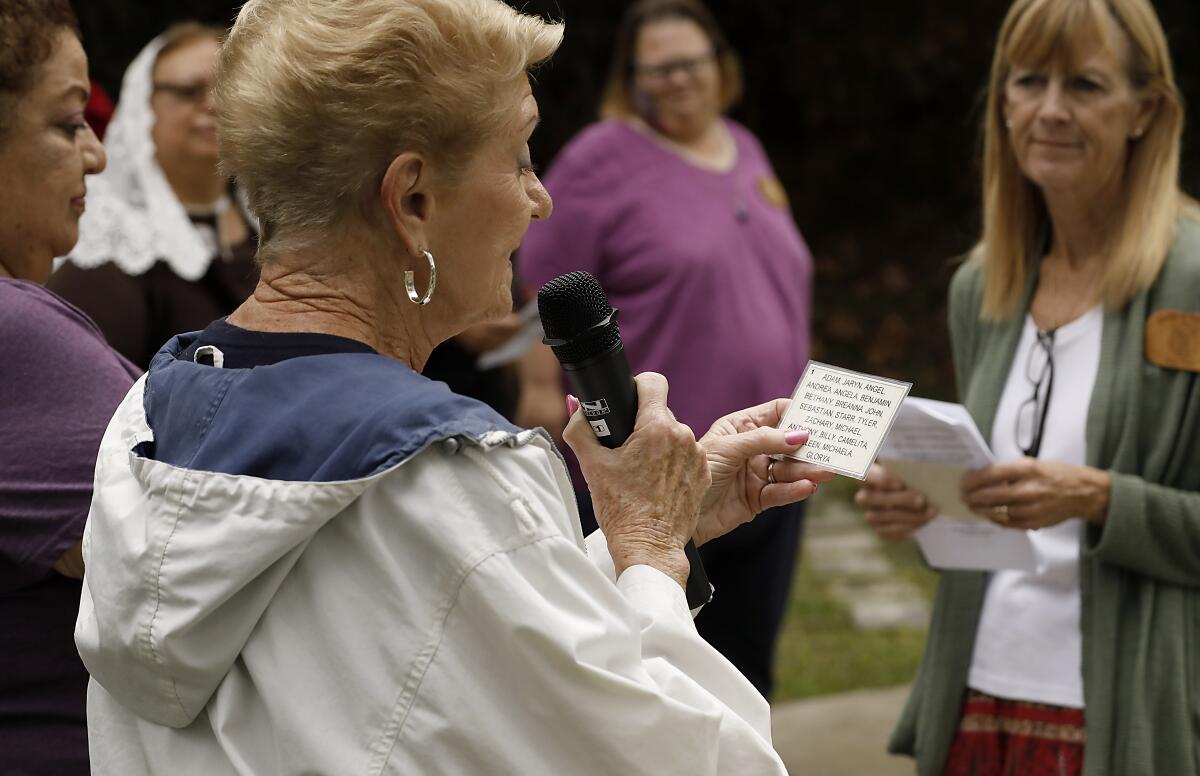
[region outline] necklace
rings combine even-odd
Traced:
[[[183,204],[185,212],[191,217],[196,217],[201,218],[218,216],[231,206],[231,200],[227,194],[222,194],[219,198],[210,203],[197,205],[189,204]]]
[[[1093,307],[1097,300],[1096,290],[1104,267],[1098,262],[1092,262],[1086,274],[1076,275],[1064,261],[1060,260],[1043,261],[1031,311],[1038,328],[1044,331],[1053,331],[1074,320]]]
[[[224,194],[215,201],[208,205],[194,206],[184,205],[185,210],[197,231],[213,256],[218,257],[225,262],[233,258],[232,246],[228,244],[221,233],[221,216],[230,209],[232,204],[228,195]]]

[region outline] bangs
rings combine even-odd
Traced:
[[[1017,64],[1038,69],[1059,69],[1065,73],[1080,70],[1085,59],[1098,49],[1106,53],[1119,63],[1123,62],[1121,41],[1116,23],[1104,0],[1033,0],[1012,26],[1010,35],[1004,45],[1004,59],[1010,65]]]

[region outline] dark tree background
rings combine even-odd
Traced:
[[[954,394],[945,324],[945,291],[956,258],[969,248],[978,234],[978,123],[994,37],[1009,3],[990,0],[964,4],[959,0],[889,1],[709,0],[710,6],[744,61],[746,94],[732,114],[761,138],[790,196],[794,215],[816,258],[814,356],[841,365],[915,381],[915,394],[945,398]],[[545,165],[573,134],[594,119],[615,26],[629,0],[522,0],[521,9],[567,21],[566,43],[553,61],[536,75],[543,122],[534,140],[534,157]],[[76,0],[95,76],[116,96],[123,68],[146,42],[174,20],[189,18],[226,23],[236,14],[236,4],[220,0]],[[1168,34],[1184,98],[1200,96],[1200,4],[1193,0],[1158,0],[1155,4]],[[1200,180],[1197,156],[1189,152],[1198,133],[1190,127],[1185,138],[1183,186],[1194,192]]]

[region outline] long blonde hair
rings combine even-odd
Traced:
[[[1039,257],[1038,238],[1048,226],[1048,214],[1040,189],[1021,173],[1004,124],[1004,89],[1013,62],[1077,65],[1085,44],[1098,40],[1112,53],[1127,52],[1127,74],[1137,95],[1157,99],[1157,110],[1144,135],[1130,145],[1122,180],[1121,207],[1115,215],[1108,241],[1110,255],[1100,280],[1099,293],[1107,309],[1116,309],[1154,282],[1175,237],[1176,222],[1186,201],[1179,188],[1180,146],[1185,114],[1162,27],[1148,0],[1016,0],[1009,10],[998,37],[991,71],[984,124],[983,175],[984,222],[982,239],[976,250],[984,256],[984,294],[981,318],[1000,321],[1017,310]],[[1113,40],[1113,24],[1126,41]]]

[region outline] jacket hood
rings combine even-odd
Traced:
[[[269,602],[315,532],[362,493],[364,482],[316,483],[273,481],[181,469],[131,452],[148,431],[141,416],[141,379],[120,407],[105,436],[98,461],[93,502],[84,538],[85,580],[75,638],[80,654],[92,677],[128,709],[151,722],[174,727],[187,726],[198,715],[237,656]]]
[[[199,715],[238,656],[262,614],[313,536],[384,474],[433,443],[517,444],[530,439],[482,404],[466,399],[380,355],[354,354],[300,357],[267,367],[226,370],[175,359],[195,335],[170,342],[121,403],[104,436],[97,463],[94,495],[83,544],[86,573],[75,639],[81,656],[92,677],[123,705],[145,720],[172,727],[187,726]]]

